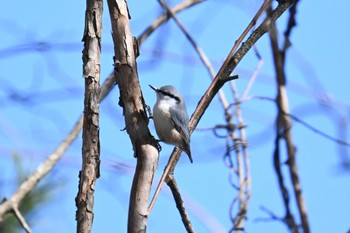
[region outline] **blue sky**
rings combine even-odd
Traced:
[[[15,152],[23,156],[23,163],[32,171],[58,145],[76,121],[83,108],[83,86],[81,53],[85,6],[85,2],[71,1],[39,1],[18,3],[6,1],[0,11],[0,81],[0,141],[1,181],[6,184],[3,195],[8,196],[17,188],[12,184],[14,177],[11,154]],[[350,96],[349,92],[348,65],[350,26],[344,19],[350,4],[346,1],[329,2],[321,1],[316,6],[310,1],[301,1],[298,7],[297,24],[291,36],[292,47],[288,50],[286,68],[290,106],[292,114],[331,136],[348,141],[349,104]],[[318,135],[294,121],[292,132],[297,151],[297,161],[312,232],[346,232],[350,227],[348,218],[350,207],[349,171],[342,168],[342,159],[347,158],[348,149]],[[229,170],[224,164],[222,158],[225,151],[225,140],[216,138],[210,131],[194,131],[191,143],[194,164],[190,164],[186,156],[182,157],[175,174],[196,232],[225,232],[230,228],[229,206],[237,191],[229,183]],[[124,122],[121,109],[117,104],[119,94],[115,89],[101,106],[101,175],[96,188],[94,232],[126,232],[128,200],[135,161],[128,136],[123,130]],[[148,84],[159,86],[171,84],[179,88],[186,99],[189,115],[193,112],[202,94],[210,84],[210,78],[193,49],[174,23],[170,21],[147,39],[141,47],[141,55],[137,60],[141,87],[147,104],[151,106],[155,103],[155,96]],[[247,129],[252,178],[252,194],[246,226],[247,232],[288,232],[284,224],[274,221],[260,222],[256,219],[269,217],[260,208],[264,207],[283,217],[284,211],[272,162],[272,154],[274,146],[274,121],[276,110],[272,102],[253,99],[241,106]],[[179,15],[180,19],[207,55],[217,71],[233,45],[259,7],[260,1],[219,0],[202,3]],[[48,205],[37,211],[32,227],[34,232],[75,232],[75,199],[81,160],[81,135],[55,168],[53,177],[63,180],[65,185],[61,187]],[[184,232],[180,217],[168,190],[165,186],[148,221],[148,232]],[[274,98],[276,94],[273,67],[269,41],[266,35],[256,44],[264,63],[250,92],[250,96],[266,96]],[[161,12],[156,1],[140,2],[129,1],[132,33],[137,37]],[[101,67],[102,81],[112,70],[113,45],[111,39],[108,9],[106,3],[104,9]],[[239,94],[243,93],[250,77],[258,64],[258,60],[251,50],[233,73],[240,75],[240,79],[235,81]],[[207,128],[224,122],[224,114],[218,100],[215,98],[197,128]],[[155,182],[159,179],[172,148],[164,144]],[[213,221],[216,228],[212,231],[204,227],[201,221],[204,217]],[[286,16],[278,20],[279,36],[283,35]],[[227,84],[224,89],[228,99],[233,100]],[[294,199],[292,199],[293,213],[298,217]],[[155,136],[154,128],[151,121],[150,128]],[[170,1],[173,6],[178,1]]]

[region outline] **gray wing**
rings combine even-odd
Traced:
[[[171,119],[173,122],[176,129],[182,136],[186,143],[188,143],[190,142],[189,123],[189,118],[188,116],[186,107],[184,105],[184,111],[176,111],[172,106],[170,109]]]

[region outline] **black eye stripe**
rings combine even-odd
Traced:
[[[158,89],[158,92],[162,93],[163,95],[168,96],[174,99],[178,102],[180,102],[180,98],[179,97],[172,94],[168,92]]]

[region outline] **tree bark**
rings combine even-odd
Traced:
[[[85,79],[84,117],[83,124],[83,135],[82,158],[82,168],[79,174],[79,189],[76,199],[77,213],[76,211],[77,228],[77,232],[88,233],[92,231],[94,199],[94,193],[96,181],[99,176],[100,154],[99,127],[100,69],[101,34],[102,30],[102,22],[103,0],[86,0],[87,5],[85,19],[85,27],[83,41],[84,41],[83,58],[83,75]]]
[[[145,104],[140,87],[137,71],[136,60],[137,52],[138,48],[136,39],[132,37],[129,21],[130,18],[126,1],[122,0],[108,0],[108,4],[109,8],[112,26],[112,33],[114,44],[115,55],[114,59],[115,73],[120,92],[120,97],[119,104],[124,110],[126,129],[131,141],[134,151],[134,155],[137,159],[137,163],[130,196],[128,222],[128,233],[139,232],[145,232],[148,215],[148,203],[151,187],[158,162],[158,151],[155,146],[155,140],[151,135],[148,128],[148,118],[145,109]]]

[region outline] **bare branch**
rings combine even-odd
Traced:
[[[165,2],[161,0],[158,0],[158,1],[162,7],[166,9],[168,13],[174,20],[178,26],[184,34],[197,53],[202,62],[207,70],[211,78],[212,79],[216,78],[215,77],[214,69],[208,58],[201,48],[195,41],[185,28],[178,18],[177,18],[175,14]],[[218,90],[220,91],[218,92],[220,101],[225,109],[228,105],[227,101],[224,94],[222,90]]]
[[[192,115],[190,121],[190,128],[191,132],[195,129],[199,121],[208,107],[214,97],[224,84],[226,82],[232,79],[231,73],[236,67],[240,61],[261,36],[267,32],[271,26],[271,22],[274,22],[294,1],[290,0],[282,3],[278,5],[271,15],[261,23],[259,27],[253,32],[237,51],[233,56],[233,52],[237,50],[238,46],[245,36],[249,31],[255,23],[258,17],[263,11],[266,7],[266,1],[252,21],[247,27],[246,29],[236,42],[222,66],[216,76],[198,104],[196,110]],[[176,164],[180,157],[180,151],[175,148],[172,153],[167,165],[162,176],[161,181],[165,179],[168,174],[173,174]],[[150,212],[154,204],[152,200],[147,212]],[[156,193],[160,190],[163,182],[159,182]]]
[[[259,218],[255,219],[256,222],[263,221],[277,221],[275,220],[280,221],[284,223],[284,219],[280,217],[275,214],[270,210],[263,206],[261,206],[260,209],[264,212],[269,215],[269,218]]]
[[[274,166],[280,191],[281,193],[285,209],[285,219],[289,220],[285,222],[290,230],[295,233],[299,232],[295,219],[290,209],[290,199],[289,195],[288,190],[285,184],[283,175],[281,167],[282,161],[281,163],[280,155],[279,150],[280,152],[280,147],[279,143],[280,139],[280,135],[277,131],[275,141],[275,148],[274,152],[273,157]]]
[[[79,134],[82,127],[83,122],[83,118],[81,116],[72,130],[69,134],[56,149],[52,154],[50,154],[46,160],[38,166],[38,168],[25,180],[13,195],[0,205],[0,222],[6,213],[21,202],[25,195],[27,195],[43,177],[49,173],[57,162],[62,156],[67,149],[76,138]]]
[[[276,104],[276,105],[281,113],[289,117],[296,122],[300,123],[302,125],[306,128],[315,133],[326,139],[338,144],[342,146],[350,147],[350,143],[346,141],[339,138],[334,137],[319,129],[303,120],[293,114],[284,112],[283,109],[279,108],[280,106]],[[246,101],[250,99],[255,99],[272,101],[272,102],[276,103],[276,99],[270,97],[262,96],[253,96],[249,97],[246,97],[244,101]]]
[[[181,216],[183,223],[188,233],[193,233],[195,232],[192,225],[185,207],[182,199],[181,194],[177,185],[177,183],[174,177],[175,176],[170,176],[168,181],[167,182],[167,183],[171,190],[177,207]]]
[[[276,134],[275,149],[274,156],[276,172],[278,176],[282,176],[279,166],[279,140],[284,139],[288,157],[287,163],[294,193],[296,200],[301,222],[302,228],[304,233],[309,233],[310,231],[305,203],[301,188],[296,160],[296,150],[293,141],[293,137],[291,131],[292,125],[289,117],[282,113],[283,112],[288,114],[289,112],[287,91],[285,86],[286,84],[286,76],[284,72],[285,50],[281,51],[278,47],[278,41],[276,29],[274,22],[272,22],[272,27],[270,31],[270,40],[273,53],[276,76],[277,84],[277,103],[279,111],[276,120],[277,129]],[[288,225],[293,231],[297,232],[294,221],[292,224]],[[286,215],[291,215],[287,204],[285,201]],[[285,199],[286,192],[282,190],[282,195]]]
[[[249,158],[247,150],[247,142],[245,129],[245,125],[243,120],[243,116],[240,107],[239,98],[237,92],[234,82],[230,82],[232,91],[233,91],[235,100],[238,104],[235,105],[235,109],[233,114],[229,114],[229,109],[225,109],[226,113],[226,121],[232,124],[233,117],[232,115],[236,116],[238,123],[236,128],[239,130],[239,138],[234,131],[228,131],[228,137],[232,140],[237,162],[236,174],[238,178],[239,185],[238,186],[238,192],[237,196],[234,200],[238,200],[238,210],[236,214],[231,217],[233,224],[231,231],[241,231],[244,227],[248,209],[251,193],[251,179],[249,162]],[[232,212],[234,201],[231,206],[231,215]]]
[[[20,223],[21,225],[27,233],[32,233],[32,232],[28,224],[23,216],[20,212],[17,206],[13,206],[13,211],[16,217]]]
[[[159,27],[170,18],[170,14],[166,13],[162,15],[157,19],[148,27],[147,27],[142,34],[138,37],[138,41],[140,45],[144,42],[147,37],[149,36]],[[176,6],[172,9],[172,12],[177,13],[181,11],[197,4],[203,2],[203,0],[186,0]]]
[[[248,97],[249,92],[259,73],[260,73],[261,68],[263,67],[264,61],[261,57],[261,56],[258,51],[255,45],[254,49],[259,59],[257,66],[254,71],[250,78],[248,83],[244,91],[243,92],[242,96],[240,97],[240,101],[244,101],[244,99]]]
[[[100,61],[101,45],[102,21],[103,1],[99,0],[87,0],[84,36],[83,37],[84,44],[83,55],[83,75],[85,79],[84,117],[83,124],[82,166],[79,176],[79,189],[75,201],[77,209],[76,214],[77,228],[77,232],[87,233],[92,232],[94,200],[94,194],[96,181],[100,174],[100,149],[99,126],[99,121],[100,75]]]
[[[141,232],[145,232],[148,218],[148,204],[151,187],[158,162],[158,151],[155,146],[156,142],[150,133],[148,127],[148,118],[146,112],[144,99],[141,92],[136,65],[137,47],[136,39],[132,37],[129,21],[129,12],[125,0],[108,0],[108,4],[112,28],[112,34],[114,45],[114,60],[115,74],[120,92],[119,106],[123,107],[123,111],[125,120],[126,130],[129,135],[134,151],[134,155],[137,159],[137,163],[130,195],[128,222],[128,233]]]
[[[0,206],[0,223],[4,217],[4,215],[14,208],[12,206],[18,206],[22,200],[38,183],[38,182],[48,174],[62,157],[64,153],[68,148],[72,144],[79,134],[81,130],[83,123],[83,116],[81,115],[76,123],[70,132],[63,140],[54,151],[54,152],[47,156],[47,159],[40,164],[36,169],[20,186],[12,196],[4,201]],[[111,91],[114,86],[114,74],[111,74],[106,80],[101,88],[100,101],[102,101],[107,94]]]

